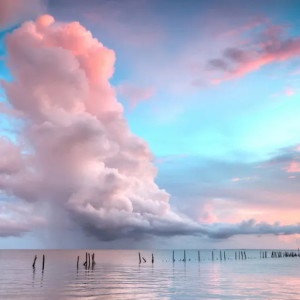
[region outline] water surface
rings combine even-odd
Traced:
[[[0,250],[0,300],[6,300],[14,299],[25,300],[43,299],[47,300],[96,299],[278,299],[295,299],[300,300],[300,257],[269,258],[272,251],[268,251],[268,259],[260,258],[261,254],[259,250],[246,250],[247,259],[238,259],[239,250],[226,250],[226,261],[222,250],[222,262],[220,258],[220,250],[214,250],[214,261],[212,261],[212,250],[200,250],[200,263],[198,259],[198,250],[186,250],[186,262],[182,261],[184,257],[183,250],[176,250],[174,263],[172,251],[154,251],[154,264],[151,263],[151,252],[141,250],[141,255],[148,262],[139,264],[138,250],[88,250],[91,254],[95,253],[96,266],[87,269],[83,266],[86,250]],[[35,254],[38,256],[35,269],[31,268]],[[42,271],[42,257],[44,253],[46,258],[44,271]],[[77,256],[80,256],[79,267],[77,270]],[[237,252],[237,261],[234,257]]]

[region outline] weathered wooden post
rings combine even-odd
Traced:
[[[184,257],[183,261],[186,262],[186,251],[184,249]]]
[[[175,262],[175,254],[173,249],[173,262]]]
[[[146,262],[146,260],[143,256],[142,258],[144,262],[145,264]]]
[[[214,254],[212,250],[212,261],[214,261]]]
[[[139,264],[141,264],[141,256],[139,251]]]
[[[37,257],[37,255],[35,255],[32,267],[34,268],[32,269],[35,269],[35,265]]]
[[[200,250],[198,250],[198,262],[200,262]]]
[[[90,267],[90,253],[88,253],[88,270]]]
[[[77,270],[79,266],[79,255],[77,258]]]
[[[43,255],[42,269],[43,270],[44,270],[45,260],[45,255]]]
[[[96,264],[95,259],[95,255],[93,252],[92,257],[92,266],[94,266]]]
[[[226,260],[226,255],[224,250],[224,260]]]
[[[220,261],[222,261],[222,257],[221,250],[220,251]]]
[[[86,251],[86,259],[83,265],[86,267],[87,267],[88,259],[88,255]]]
[[[154,256],[152,252],[152,265],[154,262]]]
[[[235,260],[237,260],[237,254],[235,250]]]

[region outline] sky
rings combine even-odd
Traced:
[[[299,1],[244,1],[98,0],[27,0],[0,0],[0,248],[299,248],[300,240],[300,35]]]

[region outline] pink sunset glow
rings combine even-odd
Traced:
[[[291,162],[288,167],[285,168],[285,171],[288,173],[296,173],[300,172],[300,163],[298,162]]]
[[[209,63],[212,68],[219,69],[223,74],[221,77],[212,79],[212,83],[217,84],[225,80],[230,80],[244,75],[259,69],[268,64],[275,62],[282,62],[300,54],[300,38],[282,39],[282,35],[284,31],[283,27],[270,25],[264,21],[259,25],[266,27],[257,37],[258,42],[250,44],[250,40],[242,47],[228,48],[224,50],[222,58],[213,59]],[[241,36],[247,31],[253,29],[253,25],[249,27],[246,27],[244,32],[238,31]],[[260,24],[255,23],[256,27]],[[286,92],[290,95],[291,91]]]
[[[69,236],[72,242],[74,232],[78,233],[78,240],[89,240],[92,245],[115,245],[150,239],[157,241],[166,237],[187,236],[196,243],[200,240],[212,247],[216,241],[230,245],[231,237],[244,239],[244,235],[272,235],[275,241],[278,235],[300,234],[299,213],[299,136],[298,79],[292,73],[300,56],[300,37],[280,20],[257,14],[244,18],[225,8],[211,12],[208,16],[199,9],[193,20],[188,14],[181,21],[177,17],[181,7],[177,2],[173,5],[168,17],[154,6],[162,4],[143,1],[136,6],[132,3],[92,2],[90,7],[76,0],[68,18],[58,5],[70,9],[68,2],[52,5],[49,14],[40,15],[41,10],[31,12],[24,23],[25,7],[17,13],[16,2],[4,5],[15,7],[13,16],[8,8],[0,16],[5,31],[0,63],[3,72],[0,91],[0,174],[0,236],[25,239],[32,234],[37,241],[44,236],[59,237]],[[38,1],[38,7],[43,7],[44,1]]]

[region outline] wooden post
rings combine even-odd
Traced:
[[[226,260],[226,255],[224,250],[224,260]]]
[[[77,270],[79,266],[79,255],[77,258]]]
[[[184,257],[183,261],[186,262],[186,251],[184,249]]]
[[[83,265],[86,267],[87,267],[88,259],[88,255],[86,251],[86,259]]]
[[[214,261],[214,254],[212,250],[212,261]]]
[[[222,260],[222,256],[221,251],[220,249],[220,262]]]
[[[139,264],[141,264],[141,256],[139,251]]]
[[[198,250],[198,262],[200,262],[200,250]]]
[[[173,252],[172,257],[174,263],[175,261],[175,254],[173,249]]]
[[[92,266],[94,266],[96,264],[95,259],[95,255],[93,252],[92,257]]]
[[[37,257],[37,255],[35,255],[32,267],[34,268],[32,269],[35,269],[35,265]]]
[[[154,256],[152,252],[152,265],[154,262]]]
[[[44,270],[45,260],[45,255],[43,255],[43,261],[42,266],[42,270]]]
[[[143,256],[142,258],[144,262],[145,264],[146,262],[146,260]]]

